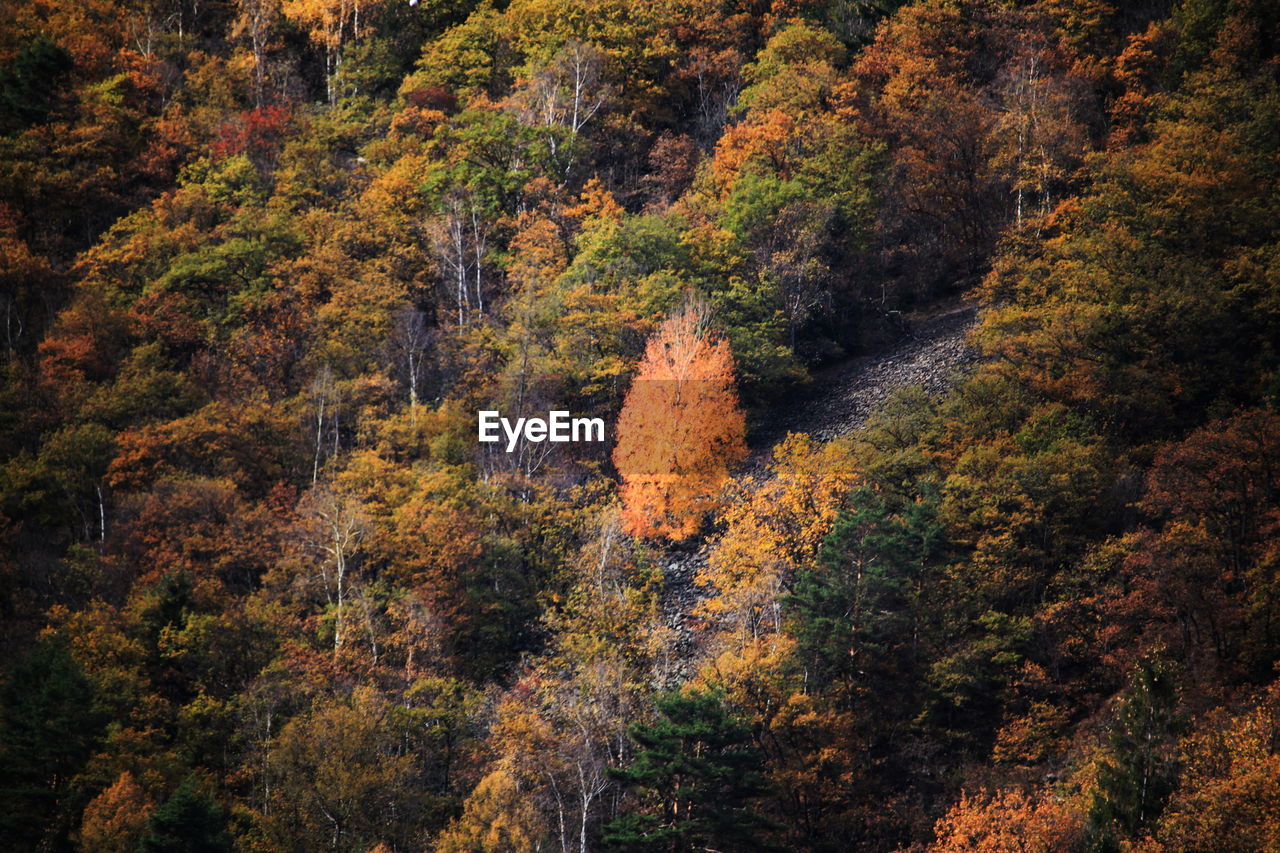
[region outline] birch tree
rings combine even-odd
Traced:
[[[363,542],[368,532],[368,518],[355,496],[335,491],[327,485],[319,485],[308,492],[300,502],[299,511],[302,521],[302,535],[308,548],[317,556],[321,580],[328,603],[334,608],[334,656],[339,653],[345,639],[345,610],[352,593],[351,577]]]

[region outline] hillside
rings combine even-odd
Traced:
[[[759,487],[759,480],[768,480],[772,448],[789,434],[808,436],[823,442],[847,436],[865,425],[867,419],[897,391],[918,390],[934,396],[947,392],[973,368],[977,353],[966,341],[976,318],[973,306],[944,304],[936,309],[909,317],[898,339],[872,352],[829,366],[816,375],[807,393],[797,393],[791,404],[763,413],[768,420],[758,424],[753,443],[761,449],[752,456],[745,472],[740,474],[739,499]],[[661,602],[662,621],[676,634],[672,641],[677,681],[687,677],[705,651],[697,642],[699,630],[705,626],[696,612],[710,591],[698,583],[700,573],[705,573],[714,544],[704,536],[675,545],[662,559],[664,581]]]
[[[978,359],[978,352],[965,340],[976,323],[976,309],[971,305],[955,305],[949,300],[927,311],[908,315],[895,341],[816,371],[808,388],[799,390],[787,404],[766,410],[756,428],[752,444],[768,451],[788,433],[802,433],[825,441],[843,436],[863,426],[869,417],[896,391],[908,387],[917,387],[935,395],[949,390]]]
[[[526,853],[845,853],[1257,851],[1280,848],[1280,6],[1273,0],[773,0],[80,0],[7,0],[0,10],[0,849],[17,853]],[[497,412],[513,437],[483,442],[480,412]],[[562,437],[557,417],[605,428]]]

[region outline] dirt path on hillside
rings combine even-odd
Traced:
[[[875,353],[850,359],[816,373],[806,393],[776,409],[757,423],[751,443],[754,452],[746,473],[760,473],[773,447],[789,432],[804,433],[825,442],[861,429],[874,410],[897,388],[918,386],[935,395],[948,390],[978,362],[978,353],[967,343],[967,335],[976,323],[976,307],[966,304],[955,304],[922,316],[908,318],[907,331],[899,341]],[[675,632],[674,654],[678,679],[686,678],[697,648],[692,610],[705,595],[694,579],[706,564],[712,546],[701,539],[671,548],[664,564],[665,587],[662,604],[664,623]]]

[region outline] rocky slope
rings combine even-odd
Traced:
[[[766,452],[789,432],[804,433],[825,441],[853,432],[862,426],[870,415],[896,389],[907,386],[921,386],[931,393],[941,393],[954,384],[957,375],[976,362],[977,352],[965,341],[976,320],[976,307],[963,304],[922,317],[912,318],[900,340],[876,353],[848,360],[816,374],[807,395],[776,410],[762,421],[753,444]]]
[[[873,354],[854,358],[816,374],[807,396],[779,408],[759,422],[752,443],[755,452],[748,470],[760,471],[774,445],[789,432],[808,434],[824,442],[860,429],[874,410],[897,388],[919,386],[934,394],[945,392],[978,361],[978,354],[966,339],[976,320],[976,307],[961,304],[923,317],[912,318],[901,340]],[[694,582],[699,571],[705,566],[713,543],[702,539],[671,548],[666,555],[664,569],[665,586],[661,612],[666,626],[673,632],[677,677],[686,678],[697,648],[692,611],[705,592]]]

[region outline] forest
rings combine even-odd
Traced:
[[[843,853],[1243,853],[1280,850],[1280,0],[3,0],[0,20],[0,850],[30,853]],[[887,351],[956,306],[973,313],[972,358],[888,393],[863,424],[836,436],[790,430],[792,414],[853,360]],[[477,441],[479,411],[517,419],[561,411],[607,424],[606,442]],[[692,566],[678,601],[673,566]]]

